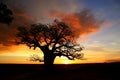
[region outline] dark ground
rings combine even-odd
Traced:
[[[99,63],[97,64],[80,64],[64,65],[55,65],[54,71],[53,71],[49,73],[44,71],[43,66],[44,65],[32,64],[0,64],[0,80],[120,80],[120,63]]]

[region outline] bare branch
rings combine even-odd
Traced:
[[[37,62],[35,61],[44,62],[44,60],[40,59],[40,57],[39,56],[34,54],[35,55],[31,55],[30,57],[30,61],[34,61]]]

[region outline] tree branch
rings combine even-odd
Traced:
[[[40,57],[39,56],[34,54],[35,55],[31,55],[30,57],[30,61],[34,61],[37,62],[35,61],[44,62],[44,60],[40,59]]]

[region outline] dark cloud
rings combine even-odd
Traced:
[[[80,4],[77,4],[77,2],[73,0],[66,0],[62,1],[58,0],[54,0],[50,1],[46,0],[3,0],[3,2],[7,4],[14,12],[21,13],[25,13],[31,16],[34,21],[37,22],[41,22],[43,18],[44,19],[49,18],[49,13],[52,11],[59,11],[65,13],[70,13],[75,12]]]

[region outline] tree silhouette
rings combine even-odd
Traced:
[[[13,16],[13,14],[11,10],[6,7],[8,6],[4,5],[6,4],[0,3],[0,23],[10,24],[12,22],[13,18],[12,14]]]
[[[74,39],[74,35],[70,27],[70,26],[67,25],[63,22],[59,22],[58,20],[54,20],[54,23],[52,24],[34,24],[29,27],[18,27],[18,31],[19,31],[17,35],[17,37],[18,37],[20,41],[18,41],[18,43],[23,44],[25,44],[31,48],[35,49],[34,50],[38,47],[43,52],[44,56],[44,60],[40,60],[40,58],[39,57],[35,55],[31,57],[31,60],[34,61],[44,61],[45,67],[49,68],[53,66],[54,60],[56,57],[57,56],[62,57],[60,56],[64,56],[68,58],[69,60],[80,59],[83,57],[83,54],[79,52],[83,49],[79,44],[76,44]]]

